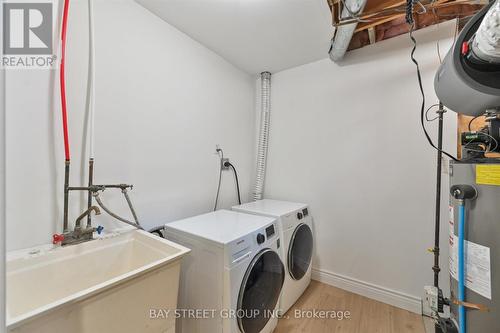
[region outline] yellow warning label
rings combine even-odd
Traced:
[[[476,183],[483,185],[496,185],[500,186],[500,164],[496,165],[488,164],[483,165],[476,165]]]

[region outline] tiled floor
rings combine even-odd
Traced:
[[[333,332],[380,333],[395,333],[414,332],[425,333],[423,321],[421,316],[408,311],[404,310],[351,293],[313,280],[309,287],[297,302],[280,321],[274,333],[329,333]],[[301,318],[295,310],[314,310],[314,309],[342,311],[350,311],[350,319]],[[310,316],[313,312],[302,313]]]

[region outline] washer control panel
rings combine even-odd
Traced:
[[[261,245],[267,241],[268,241],[277,235],[277,231],[275,223],[273,223],[260,230],[255,234],[255,238],[257,245]]]
[[[271,225],[265,229],[267,238],[268,238],[272,237],[275,233],[275,228],[274,224],[272,225]]]

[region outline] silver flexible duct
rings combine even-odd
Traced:
[[[260,200],[263,196],[265,177],[269,136],[270,122],[270,101],[271,79],[271,73],[267,72],[263,72],[261,75],[261,108],[260,125],[258,142],[257,161],[256,179],[254,189],[253,200]]]
[[[330,58],[333,62],[337,62],[343,59],[352,38],[355,32],[357,26],[357,22],[354,23],[340,26],[334,29],[334,36],[331,41],[329,53]],[[342,0],[343,8],[341,15],[342,18],[351,17],[355,17],[361,14],[366,4],[367,0]]]
[[[496,63],[500,63],[500,0],[497,0],[486,14],[476,33],[472,46],[473,51],[477,56],[486,61]]]

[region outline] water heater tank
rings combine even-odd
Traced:
[[[490,175],[500,174],[500,163],[489,162],[481,164],[458,162],[452,164],[450,171],[450,186],[457,185],[471,185],[476,188],[478,195],[475,200],[467,201],[466,210],[465,236],[466,242],[466,281],[465,301],[487,307],[490,311],[476,310],[466,310],[466,332],[500,332],[500,207],[499,203],[500,193],[500,182]],[[457,284],[456,244],[456,236],[458,232],[458,202],[451,197],[450,206],[450,274],[451,299],[458,299]],[[452,303],[451,310],[451,317],[458,323],[458,306]]]

